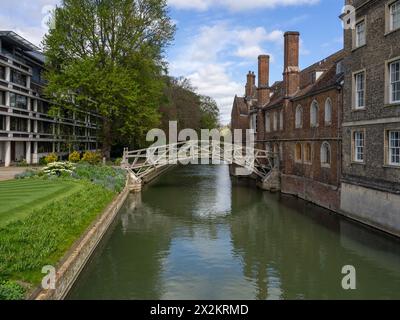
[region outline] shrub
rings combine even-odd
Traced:
[[[121,166],[122,160],[122,158],[117,158],[114,162],[115,165],[117,166]]]
[[[20,160],[17,164],[17,167],[27,167],[28,165],[27,161],[25,159],[21,161]]]
[[[25,179],[34,177],[38,175],[38,172],[33,170],[27,170],[22,173],[15,175],[15,179]]]
[[[94,152],[89,151],[85,152],[82,158],[82,161],[93,165],[100,164],[102,159],[101,154],[98,152]]]
[[[69,155],[68,160],[73,163],[76,163],[80,161],[81,156],[79,152],[75,151],[73,152]]]
[[[52,163],[57,162],[58,158],[58,156],[54,153],[50,153],[52,154],[48,154],[45,158],[45,163],[48,164]]]
[[[16,283],[11,281],[1,281],[0,284],[0,300],[24,300],[25,290],[23,287]]]
[[[45,157],[41,157],[39,160],[39,165],[42,166],[43,166],[47,165],[46,158]]]
[[[53,162],[43,169],[42,171],[49,176],[53,176],[66,177],[71,176],[75,168],[72,163],[68,162]]]

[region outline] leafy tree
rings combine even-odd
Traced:
[[[159,124],[159,106],[163,97],[165,66],[163,59],[164,48],[172,41],[175,29],[168,14],[166,0],[62,0],[61,4],[54,12],[54,25],[46,36],[44,42],[47,70],[45,76],[48,82],[45,93],[60,105],[72,108],[77,105],[88,110],[96,112],[104,118],[102,131],[103,153],[108,158],[112,146],[117,143],[140,146],[144,135],[148,130]]]
[[[201,96],[200,98],[201,124],[201,128],[204,129],[214,129],[219,127],[219,118],[220,112],[216,102],[213,98],[206,96]]]

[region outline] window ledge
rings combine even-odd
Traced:
[[[387,164],[382,166],[384,167],[382,168],[391,169],[400,169],[400,165],[393,165]]]
[[[321,164],[321,167],[324,168],[331,168],[331,165],[329,164]]]
[[[366,107],[361,107],[363,108],[359,107],[359,108],[352,107],[352,112],[357,112],[366,111]]]
[[[400,31],[400,28],[396,28],[396,29],[386,31],[384,35],[385,36],[391,35],[392,34],[398,31]]]
[[[357,47],[353,47],[352,52],[358,51],[356,50],[363,48],[364,46],[365,48],[367,44],[365,44]]]
[[[364,162],[358,162],[353,160],[351,163],[351,165],[355,165],[366,166],[366,163]]]
[[[400,101],[396,102],[387,103],[383,106],[388,108],[391,107],[400,107]]]
[[[304,164],[306,165],[310,165],[311,167],[312,163],[312,162],[305,161]]]

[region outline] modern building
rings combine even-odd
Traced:
[[[244,103],[247,107],[249,126],[256,131],[256,137],[257,147],[268,150],[280,155],[280,169],[281,191],[288,194],[292,194],[332,210],[338,210],[340,206],[341,148],[341,125],[343,72],[342,67],[343,51],[338,52],[329,57],[312,65],[304,70],[300,70],[299,61],[299,40],[300,36],[298,32],[286,32],[285,38],[283,79],[270,86],[269,81],[270,57],[265,55],[258,57],[258,86],[255,87],[254,73],[249,73],[246,86],[246,94],[244,98],[235,98],[235,106],[240,104],[241,114],[245,117]],[[232,123],[237,123],[237,119],[233,118]]]
[[[44,56],[37,47],[12,31],[0,31],[0,166],[9,166],[14,163],[25,161],[29,164],[38,163],[41,158],[53,152],[61,156],[68,154],[72,150],[98,150],[98,132],[102,119],[98,115],[81,111],[77,108],[73,110],[61,108],[57,115],[48,114],[53,103],[43,97],[43,89],[45,85],[42,75],[44,68]]]
[[[345,80],[344,93],[343,134],[343,170],[341,208],[344,213],[363,222],[395,234],[400,235],[400,0],[349,0],[345,3],[355,8],[355,25],[345,30],[344,37],[346,56],[344,60]]]

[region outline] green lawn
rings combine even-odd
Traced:
[[[26,218],[29,213],[48,204],[49,201],[53,201],[57,199],[61,199],[68,196],[82,188],[82,184],[76,182],[57,180],[53,181],[45,180],[25,179],[27,180],[16,180],[0,182],[0,228],[14,221]]]

